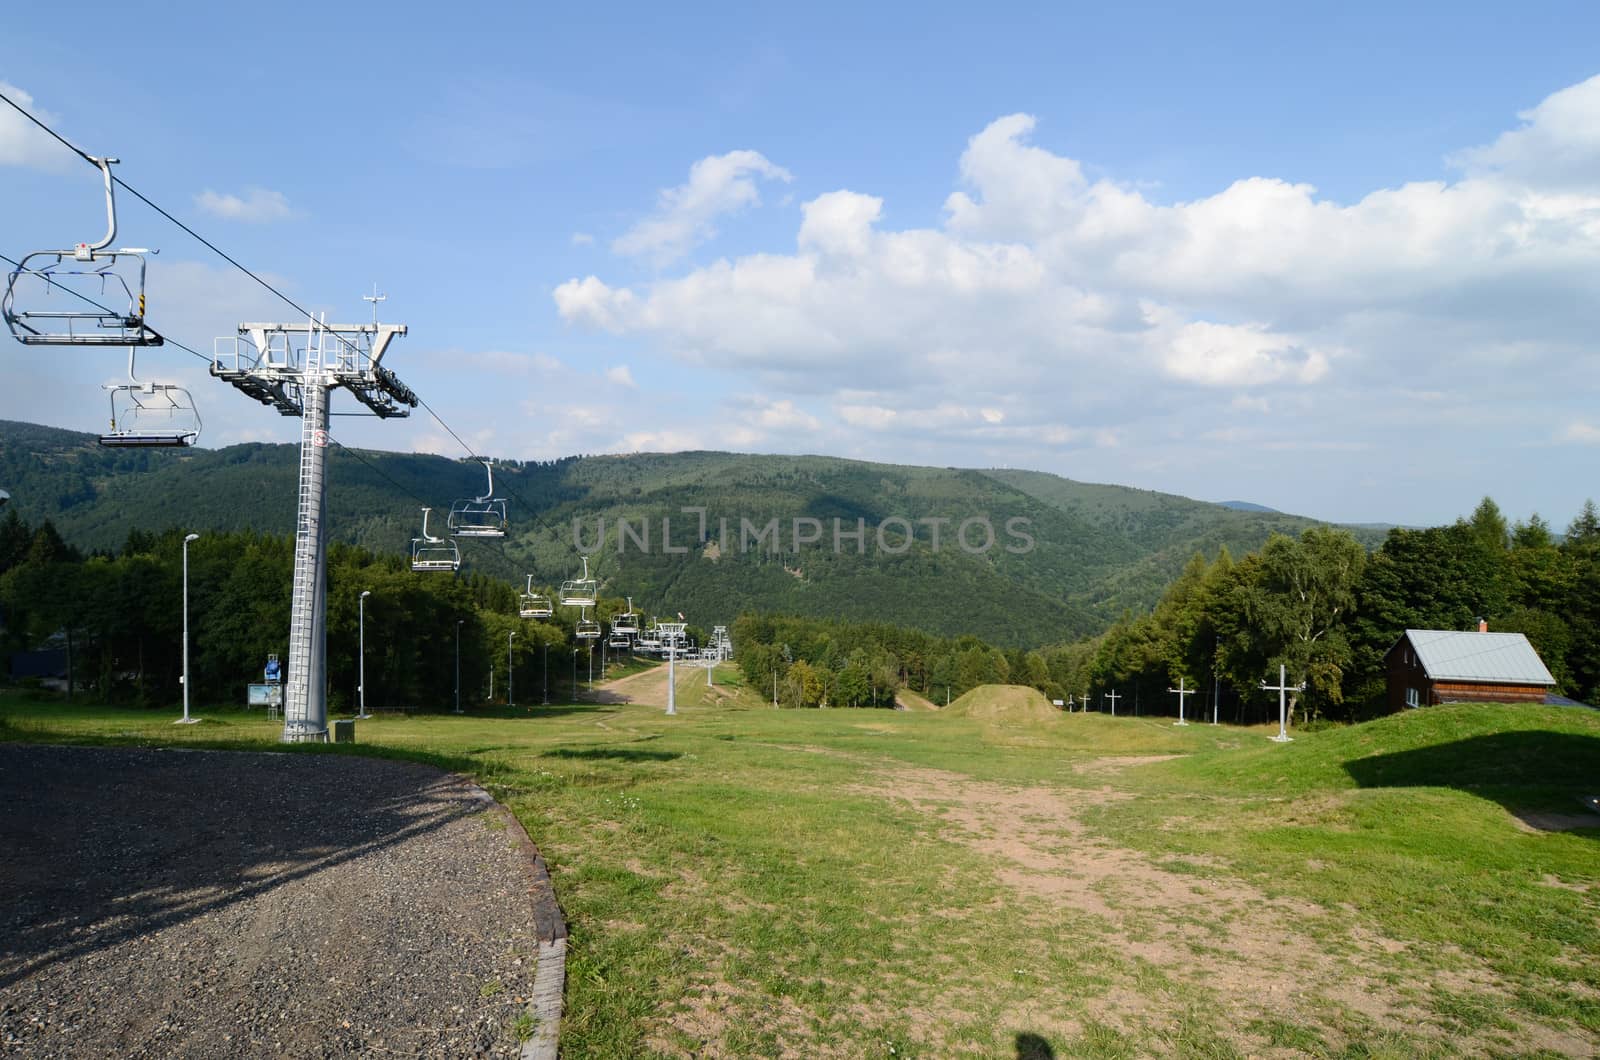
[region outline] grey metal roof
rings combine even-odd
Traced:
[[[1511,684],[1554,685],[1555,680],[1523,633],[1464,632],[1429,630],[1407,630],[1406,635],[1428,676],[1434,680],[1464,680]]]

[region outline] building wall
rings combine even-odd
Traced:
[[[1387,682],[1387,707],[1391,714],[1407,708],[1407,689],[1416,689],[1418,697],[1418,705],[1429,703],[1431,690],[1429,681],[1408,640],[1403,638],[1386,656]]]
[[[1449,701],[1513,702],[1542,702],[1548,689],[1544,686],[1499,684],[1460,681],[1446,682],[1441,681],[1434,684],[1428,701],[1433,704]]]

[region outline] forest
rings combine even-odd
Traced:
[[[901,625],[747,610],[731,625],[736,660],[749,684],[786,707],[888,707],[902,688],[942,703],[984,683],[1033,685],[1052,699],[1101,707],[1113,691],[1127,713],[1176,713],[1175,685],[1197,690],[1189,709],[1239,722],[1263,719],[1276,702],[1258,686],[1281,665],[1307,691],[1294,699],[1299,721],[1358,719],[1384,709],[1383,655],[1406,628],[1471,629],[1481,617],[1495,630],[1525,632],[1567,696],[1590,701],[1600,696],[1600,513],[1590,501],[1561,536],[1536,515],[1512,524],[1487,497],[1470,516],[1440,528],[1393,528],[1374,551],[1345,529],[1312,525],[1296,536],[1273,534],[1260,549],[1235,558],[1224,546],[1212,558],[1196,553],[1151,610],[1125,614],[1104,633],[1086,640],[1059,629],[1053,645],[1029,649],[998,646],[972,634],[945,636]],[[328,654],[331,710],[350,709],[357,685],[358,597],[366,590],[367,703],[383,708],[446,709],[455,702],[458,641],[463,704],[485,701],[492,669],[504,680],[508,641],[517,688],[566,700],[589,674],[588,648],[577,646],[570,615],[536,623],[517,617],[520,586],[477,572],[454,578],[414,574],[403,557],[336,542],[329,553]],[[32,527],[13,510],[0,520],[0,596],[7,653],[52,646],[66,652],[78,688],[106,701],[171,704],[180,695],[182,532],[130,532],[121,548],[84,555],[66,543],[49,520]],[[188,550],[193,698],[239,704],[271,652],[285,659],[293,540],[249,531],[205,533]],[[602,598],[597,616],[604,621],[627,605],[617,596]]]
[[[573,699],[573,682],[589,678],[588,649],[576,647],[572,616],[558,612],[549,620],[527,621],[517,616],[521,587],[477,573],[458,577],[413,573],[402,555],[381,556],[359,547],[334,542],[328,554],[327,650],[330,712],[352,710],[357,697],[359,626],[364,610],[367,706],[388,709],[449,709],[456,701],[458,648],[462,706],[486,701],[492,669],[496,674],[495,699],[504,703],[508,645],[520,704],[540,701],[547,683],[552,701]],[[34,529],[11,510],[0,521],[0,597],[5,655],[40,648],[62,651],[76,688],[99,700],[152,706],[172,704],[181,697],[182,531],[131,532],[121,549],[84,556],[66,544],[49,520]],[[244,704],[247,684],[260,682],[269,653],[286,663],[294,539],[245,531],[202,534],[188,549],[191,698],[198,703]],[[602,598],[596,610],[603,621],[626,608],[625,600]]]

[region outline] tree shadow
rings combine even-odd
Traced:
[[[540,757],[585,760],[599,760],[606,759],[633,762],[656,761],[669,761],[681,757],[681,752],[675,752],[617,748],[594,748],[590,749],[558,749],[544,752]]]
[[[1015,1037],[1016,1060],[1054,1060],[1055,1054],[1048,1041],[1041,1036],[1030,1032],[1020,1032]]]
[[[0,990],[50,965],[118,945],[255,897],[286,884],[407,842],[487,807],[455,778],[414,762],[324,754],[246,753],[0,744],[0,875]]]
[[[1533,828],[1548,831],[1579,829],[1600,839],[1600,814],[1583,810],[1600,790],[1600,737],[1584,734],[1529,730],[1478,735],[1447,743],[1373,755],[1346,761],[1343,768],[1361,787],[1450,787],[1496,801]],[[1549,806],[1571,806],[1570,812],[1551,812]]]

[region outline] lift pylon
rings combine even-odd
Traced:
[[[326,679],[326,528],[325,475],[331,390],[342,386],[380,418],[404,416],[418,403],[417,397],[380,363],[393,338],[407,334],[405,324],[331,325],[313,317],[302,323],[241,323],[237,339],[217,341],[210,373],[284,415],[302,417],[300,463],[288,671],[284,704],[283,742],[327,740]]]

